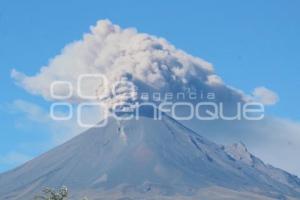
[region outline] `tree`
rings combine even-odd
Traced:
[[[57,190],[50,188],[46,187],[48,188],[43,189],[43,195],[39,195],[35,196],[34,200],[67,200],[68,196],[68,190],[66,186],[62,186],[61,188]],[[87,199],[89,198],[85,197],[81,200],[89,200]]]
[[[62,186],[60,189],[56,190],[51,188],[47,188],[43,189],[43,195],[37,195],[35,198],[35,200],[66,200],[68,196],[68,190],[66,186]]]

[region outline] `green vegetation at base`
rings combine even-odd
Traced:
[[[62,186],[61,188],[56,190],[57,189],[48,188],[48,187],[43,189],[42,192],[44,194],[38,195],[37,194],[34,198],[34,200],[68,200],[68,190],[66,186]],[[87,199],[89,198],[85,197],[81,200],[89,200]]]

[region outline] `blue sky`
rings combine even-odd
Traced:
[[[222,1],[171,1],[91,1],[40,1],[30,0],[26,1],[0,0],[0,88],[2,92],[0,96],[0,171],[6,170],[16,165],[29,157],[37,155],[51,147],[47,142],[50,137],[51,130],[44,126],[25,119],[24,114],[15,109],[13,105],[16,100],[22,100],[35,103],[47,109],[49,104],[40,97],[31,95],[16,85],[10,74],[13,67],[29,75],[33,75],[63,48],[66,44],[81,38],[83,33],[88,32],[90,26],[95,24],[97,20],[106,18],[123,27],[136,27],[139,31],[163,37],[178,47],[191,54],[205,59],[213,64],[217,72],[227,84],[232,85],[250,93],[256,86],[265,86],[276,92],[281,99],[275,106],[267,108],[269,114],[298,121],[300,120],[299,109],[297,104],[300,100],[299,86],[300,56],[300,15],[299,11],[300,1],[295,0],[243,1],[234,0]]]

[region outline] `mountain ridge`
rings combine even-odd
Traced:
[[[221,190],[237,196],[246,194],[260,196],[256,199],[300,199],[300,179],[284,171],[265,164],[259,159],[249,153],[245,146],[241,145],[226,146],[215,144],[166,115],[164,115],[162,120],[155,120],[150,117],[142,117],[138,120],[118,121],[110,117],[107,126],[100,128],[92,128],[61,145],[13,170],[0,175],[0,199],[11,200],[19,199],[26,200],[31,198],[44,187],[57,187],[61,185],[67,185],[72,193],[72,198],[77,198],[84,195],[96,199],[100,199],[105,195],[113,195],[112,199],[121,199],[127,197],[131,199],[149,199],[152,195],[160,197],[155,199],[169,198],[180,195],[180,199],[188,198],[197,200],[200,190],[201,196],[212,188],[216,191]],[[232,153],[244,153],[247,157],[247,162]]]

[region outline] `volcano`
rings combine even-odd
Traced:
[[[95,127],[86,131],[67,142],[34,159],[15,169],[0,175],[0,200],[30,200],[45,187],[59,187],[64,184],[70,189],[71,199],[79,199],[84,196],[94,200],[102,200],[167,199],[194,200],[203,199],[207,200],[218,199],[242,200],[251,199],[300,199],[300,179],[284,171],[268,165],[250,153],[242,143],[235,144],[228,146],[219,145],[206,139],[199,134],[189,129],[165,114],[160,121],[148,116],[144,116],[139,119],[125,120],[121,121],[110,117],[106,126],[99,128]]]

